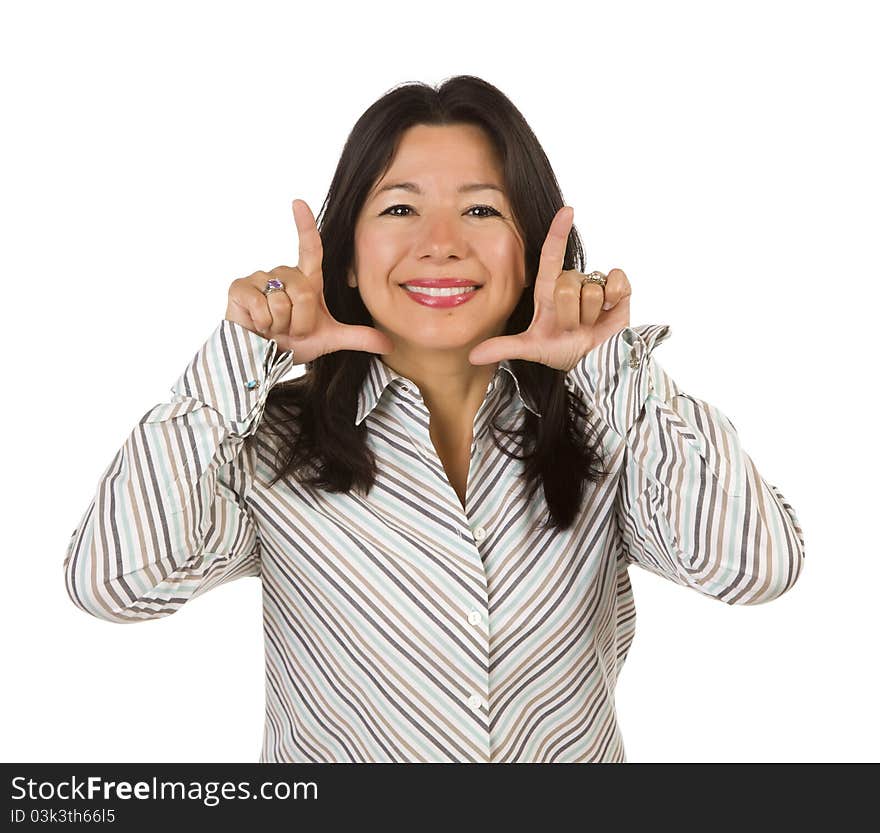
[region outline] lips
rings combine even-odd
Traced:
[[[471,283],[459,288],[452,287],[452,292],[444,292],[442,287],[430,287],[433,291],[425,291],[428,287],[419,287],[402,285],[405,295],[413,301],[428,308],[445,309],[456,307],[468,303],[479,294],[479,286]]]
[[[443,288],[467,286],[481,286],[478,282],[469,279],[459,278],[438,278],[436,279],[415,279],[405,282],[404,285],[439,288]]]

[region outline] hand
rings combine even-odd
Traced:
[[[574,270],[562,270],[567,242],[573,221],[573,208],[564,205],[555,215],[542,248],[534,290],[534,315],[528,330],[519,334],[489,338],[473,348],[469,355],[470,363],[477,365],[490,364],[505,359],[521,359],[540,363],[567,372],[591,349],[629,325],[631,287],[625,273],[617,268],[608,273],[605,287],[592,283],[581,284],[582,274]],[[603,302],[611,308],[603,310]]]
[[[306,363],[322,355],[343,349],[385,354],[394,351],[393,343],[387,335],[370,326],[343,324],[334,319],[327,308],[323,293],[323,277],[322,270],[323,246],[314,216],[304,200],[294,200],[292,206],[299,242],[299,258],[297,267],[279,266],[267,272],[259,271],[247,277],[236,279],[230,287],[225,318],[276,342],[281,351],[293,350],[294,364]],[[268,279],[275,277],[284,284],[284,290],[263,294]]]

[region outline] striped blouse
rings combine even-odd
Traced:
[[[288,476],[270,487],[272,456],[261,438],[268,392],[293,365],[293,353],[235,323],[223,319],[177,380],[169,402],[156,405],[140,419],[99,480],[96,493],[69,542],[64,562],[67,593],[80,609],[110,622],[127,623],[168,616],[199,595],[237,578],[256,575],[262,579],[266,706],[260,762],[626,762],[613,691],[634,636],[635,612],[628,570],[631,563],[728,604],[760,604],[776,598],[792,586],[803,568],[804,540],[796,514],[778,489],[766,483],[741,446],[734,426],[720,410],[682,391],[651,354],[670,332],[668,325],[628,326],[590,351],[565,377],[567,388],[588,404],[611,474],[599,484],[587,484],[579,517],[567,531],[542,530],[548,507],[541,488],[527,500],[521,463],[493,446],[490,422],[514,428],[524,407],[540,414],[522,393],[509,361],[500,362],[475,418],[464,511],[429,436],[429,414],[416,385],[373,356],[357,402],[356,423],[367,422],[367,443],[377,458],[378,478],[368,497],[305,488]],[[518,440],[498,434],[507,449]]]

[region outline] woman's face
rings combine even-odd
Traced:
[[[349,287],[356,284],[376,327],[389,335],[397,348],[469,349],[487,338],[503,334],[507,319],[518,302],[525,285],[524,242],[512,216],[499,164],[489,139],[480,128],[471,125],[415,126],[405,131],[390,168],[369,193],[356,223],[353,267],[348,276]],[[408,281],[435,278],[465,278],[481,284],[462,304],[434,308],[418,302],[402,285]],[[406,188],[385,188],[400,183],[412,183]],[[480,188],[461,190],[476,183]]]

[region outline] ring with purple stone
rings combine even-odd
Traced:
[[[274,291],[284,291],[284,284],[279,280],[274,278],[267,281],[266,287],[262,291],[264,295],[267,295]]]

